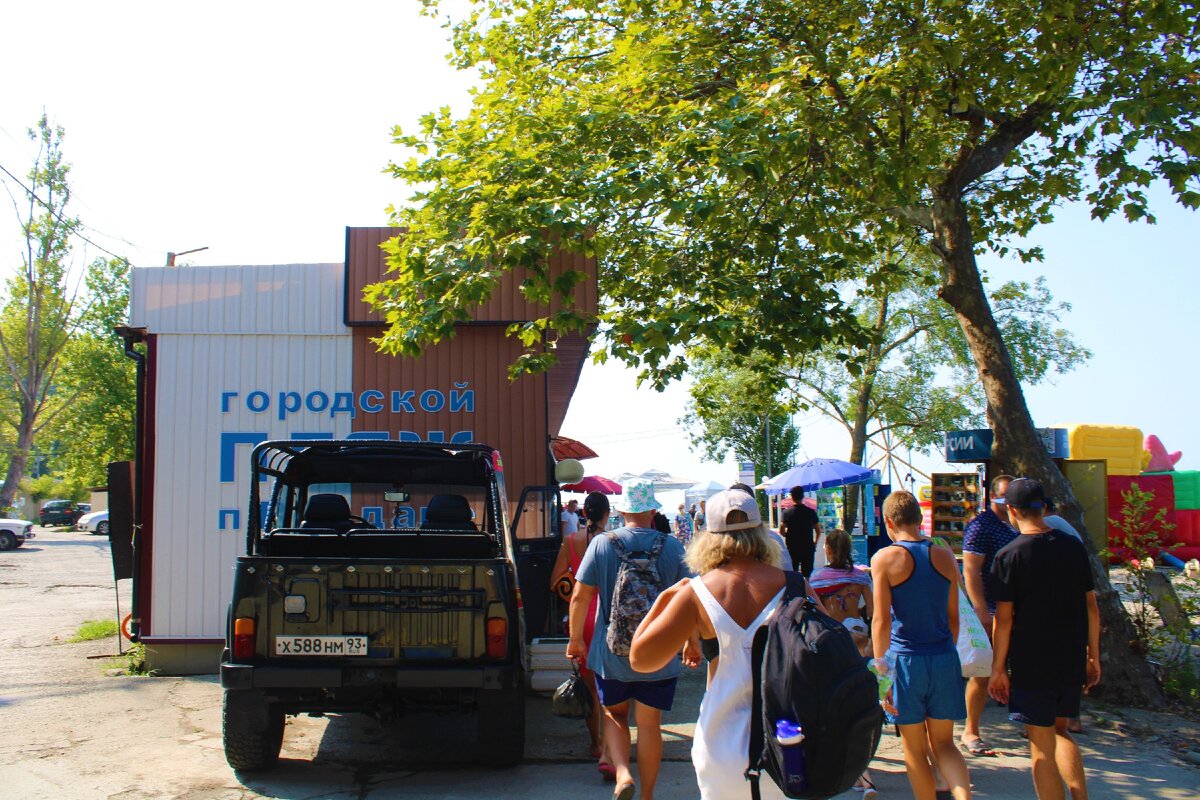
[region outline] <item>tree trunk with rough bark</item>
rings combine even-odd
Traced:
[[[24,413],[17,434],[17,441],[9,463],[4,482],[0,489],[0,509],[12,507],[21,480],[25,474],[33,442],[33,420],[26,421]]]
[[[850,463],[862,465],[868,438],[867,430],[871,414],[871,402],[875,382],[881,360],[882,342],[886,330],[888,311],[888,299],[886,295],[880,298],[870,346],[868,350],[868,356],[861,380],[858,385],[855,401],[854,423],[851,433]],[[861,486],[848,486],[846,493],[846,499],[842,520],[843,528],[848,532],[852,531],[858,514],[861,492]]]
[[[998,471],[1038,479],[1059,505],[1059,513],[1081,532],[1089,555],[1101,619],[1101,649],[1102,681],[1095,691],[1120,702],[1151,706],[1163,703],[1163,694],[1146,660],[1131,647],[1135,639],[1132,624],[1086,531],[1081,508],[1064,476],[1054,463],[1036,431],[1020,385],[1015,376],[1009,354],[988,302],[974,254],[975,241],[962,199],[957,191],[945,191],[933,204],[933,244],[943,263],[943,281],[938,295],[953,308],[972,352],[989,408],[994,436],[992,463]],[[1053,611],[1047,611],[1047,624],[1054,624]]]

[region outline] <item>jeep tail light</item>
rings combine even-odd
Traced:
[[[489,617],[486,622],[486,656],[495,659],[503,659],[507,657],[508,641],[508,621],[502,617]]]
[[[234,622],[233,651],[234,658],[241,659],[248,659],[253,657],[255,653],[255,620],[251,618],[236,618]]]

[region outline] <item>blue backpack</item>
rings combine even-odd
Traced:
[[[778,610],[755,634],[751,654],[753,691],[747,775],[753,800],[760,800],[759,775],[765,771],[789,798],[827,798],[850,789],[869,764],[879,743],[883,720],[876,678],[868,669],[847,628],[820,611],[806,593],[805,581],[799,573],[788,572],[786,589]]]

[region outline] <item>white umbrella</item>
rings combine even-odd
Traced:
[[[657,491],[685,490],[696,482],[692,479],[676,477],[662,470],[651,469],[639,474],[624,473],[613,478],[620,484],[632,479],[643,479],[651,481]]]

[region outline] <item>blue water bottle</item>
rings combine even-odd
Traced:
[[[804,735],[800,724],[789,720],[781,720],[776,723],[776,740],[779,745],[783,760],[782,766],[784,773],[783,777],[786,783],[786,790],[790,793],[801,793],[807,791],[806,763],[803,745]]]

